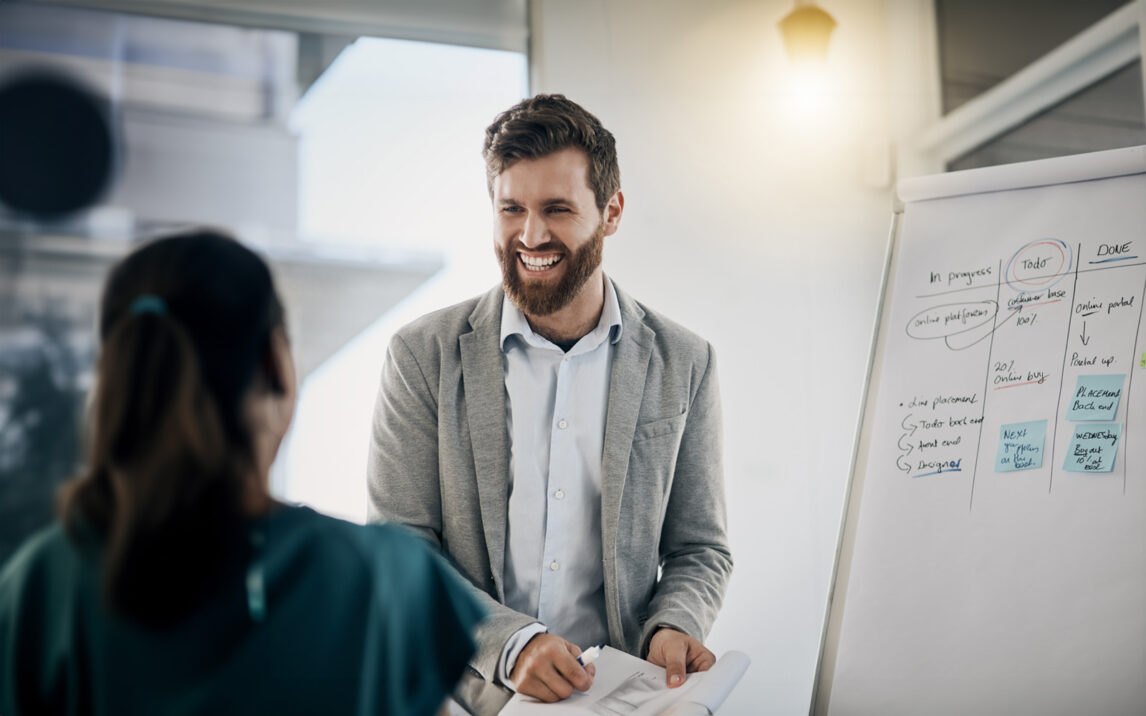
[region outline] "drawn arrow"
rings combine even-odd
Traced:
[[[1086,334],[1086,321],[1084,320],[1083,324],[1082,333],[1080,337],[1082,342],[1084,346],[1088,344],[1089,340]]]

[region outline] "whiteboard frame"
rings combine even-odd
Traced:
[[[913,203],[973,194],[998,192],[1111,178],[1146,173],[1146,145],[976,169],[901,180],[897,187],[897,199],[887,248],[878,308],[869,355],[867,379],[864,386],[850,472],[844,496],[844,512],[838,539],[809,711],[812,716],[827,716],[852,559],[866,473],[858,468],[865,463],[870,444],[871,420],[876,392],[871,387],[882,365],[885,336],[888,287],[908,203]]]
[[[851,513],[856,471],[861,445],[865,444],[862,438],[868,411],[869,395],[876,358],[877,347],[882,344],[879,339],[893,255],[902,223],[904,205],[896,199],[886,246],[880,288],[867,361],[867,375],[862,392],[857,427],[854,437],[849,476],[845,490],[832,572],[825,609],[816,668],[814,675],[810,713],[815,715],[821,689],[821,680],[829,634],[829,626],[832,615],[846,532],[849,524],[848,517]],[[835,662],[833,649],[831,668],[828,672],[827,685],[830,693],[831,675],[834,671]]]

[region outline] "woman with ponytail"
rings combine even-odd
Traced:
[[[61,494],[59,522],[31,539],[0,572],[0,714],[432,714],[441,706],[474,650],[473,631],[482,615],[457,575],[420,541],[393,526],[355,525],[273,501],[268,491],[268,473],[294,411],[296,382],[279,299],[265,262],[235,241],[216,232],[200,231],[150,242],[113,268],[102,299],[99,328],[101,347],[90,417],[88,466]]]

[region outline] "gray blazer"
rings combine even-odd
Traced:
[[[617,290],[624,328],[614,353],[604,438],[602,505],[604,583],[610,645],[642,657],[657,626],[667,624],[703,641],[721,605],[733,564],[727,539],[722,470],[721,415],[713,349],[708,343]],[[471,583],[490,615],[478,633],[479,648],[470,665],[485,679],[492,682],[501,650],[512,633],[537,619],[505,607],[503,581],[507,514],[508,446],[503,356],[499,342],[503,291],[498,287],[481,296],[427,315],[400,330],[390,341],[374,416],[368,479],[371,519],[404,522],[443,550]]]

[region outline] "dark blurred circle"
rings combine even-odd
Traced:
[[[44,219],[58,218],[92,205],[109,185],[113,168],[114,140],[108,115],[107,102],[65,76],[37,71],[11,77],[0,85],[0,201],[11,209]]]

